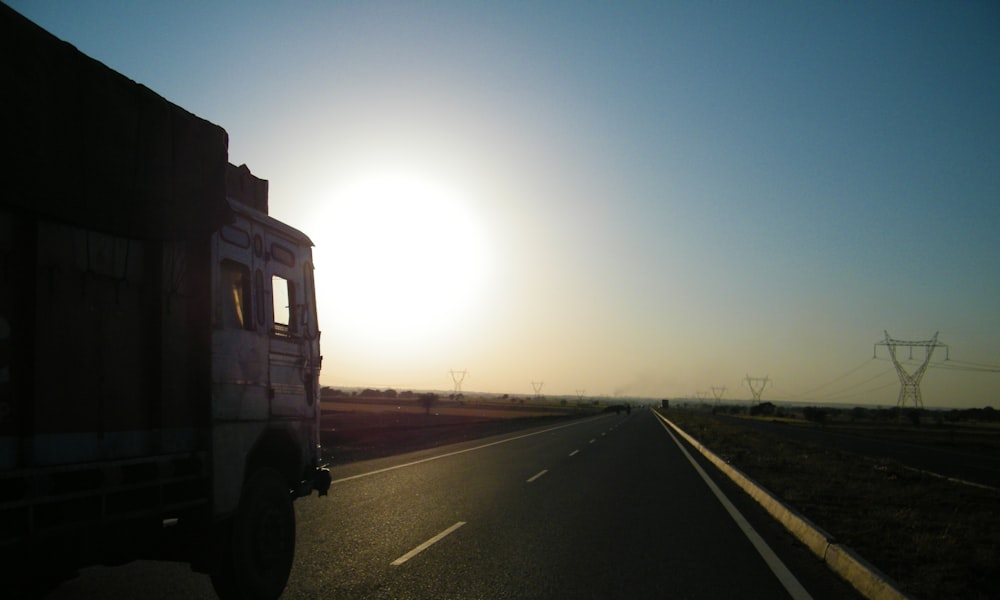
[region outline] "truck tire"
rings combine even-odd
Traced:
[[[225,600],[272,600],[278,598],[284,590],[293,563],[295,543],[295,519],[289,487],[277,470],[262,467],[244,483],[238,508],[229,525],[220,534],[218,560],[210,575],[217,595]]]

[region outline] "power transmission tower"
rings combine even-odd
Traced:
[[[928,366],[935,349],[939,347],[944,347],[946,352],[946,360],[948,360],[948,346],[937,341],[939,332],[935,333],[932,339],[923,341],[907,341],[892,339],[886,330],[884,340],[876,343],[873,348],[873,357],[877,354],[877,346],[886,346],[893,364],[896,369],[901,385],[897,403],[898,408],[904,408],[908,399],[912,399],[915,408],[923,408],[922,396],[920,388],[920,382]],[[922,347],[926,350],[923,362],[912,374],[907,372],[898,359],[896,349],[901,346],[909,348],[909,359],[913,360],[913,347]]]
[[[761,396],[767,384],[771,382],[768,375],[762,378],[752,378],[747,374],[745,379],[752,395],[752,405],[760,403]]]
[[[531,384],[534,390],[536,400],[541,398],[541,390],[545,382],[540,381],[536,382],[532,380]]]
[[[718,388],[712,385],[711,389],[716,401],[716,407],[720,404],[721,399],[724,394],[726,390],[725,386]]]
[[[454,398],[457,399],[462,395],[462,384],[467,374],[467,370],[463,370],[459,371],[451,369],[450,374],[453,380],[454,386]]]

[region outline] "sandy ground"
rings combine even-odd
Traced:
[[[484,437],[557,420],[594,413],[555,406],[523,406],[519,404],[475,403],[460,404],[452,402],[441,402],[431,407],[430,412],[413,400],[361,400],[355,399],[333,400],[322,400],[321,440],[325,456],[334,464],[384,456]]]
[[[430,412],[413,400],[392,400],[384,399],[362,400],[331,400],[325,399],[320,402],[323,415],[323,428],[350,429],[359,426],[422,425],[464,422],[482,420],[551,416],[565,416],[576,411],[553,406],[527,406],[516,404],[505,405],[500,403],[471,403],[439,402],[431,407]]]

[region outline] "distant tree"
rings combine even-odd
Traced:
[[[750,412],[751,416],[755,416],[759,415],[764,416],[770,416],[775,413],[776,407],[772,402],[762,402],[751,407]]]
[[[396,398],[398,394],[397,393],[394,389],[386,389],[384,393],[384,397],[392,399]]]
[[[438,395],[433,393],[423,393],[418,396],[418,401],[420,405],[424,407],[428,416],[433,405],[437,403],[438,399]]]
[[[827,419],[827,411],[821,408],[809,406],[803,408],[803,415],[806,420],[817,423],[821,425],[824,425]]]
[[[913,426],[920,426],[921,422],[921,410],[915,408],[910,410],[906,411],[906,416]]]

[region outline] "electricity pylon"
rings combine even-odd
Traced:
[[[545,382],[540,381],[536,382],[532,380],[531,384],[534,390],[536,399],[541,399],[541,390]]]
[[[746,377],[746,381],[752,395],[752,405],[760,403],[762,393],[767,385],[771,381],[768,376],[761,378],[751,378],[747,373]]]
[[[714,386],[711,386],[711,389],[716,401],[716,407],[720,404],[721,399],[724,394],[726,390],[725,386],[718,388]]]
[[[922,396],[920,388],[920,382],[928,366],[935,349],[939,347],[944,347],[946,352],[946,360],[948,360],[948,346],[937,341],[939,332],[935,333],[932,339],[923,341],[905,341],[892,339],[885,329],[885,339],[876,343],[873,348],[873,357],[877,354],[877,346],[886,346],[893,364],[899,377],[901,385],[897,403],[898,408],[904,408],[908,399],[912,399],[915,408],[923,408]],[[923,362],[912,374],[907,372],[903,366],[898,360],[896,350],[900,346],[909,347],[909,358],[913,359],[913,347],[922,347],[926,350]]]
[[[464,378],[468,375],[467,370],[463,370],[459,371],[455,370],[451,370],[450,374],[453,380],[454,386],[454,396],[456,399],[461,395],[462,391],[461,389]]]

